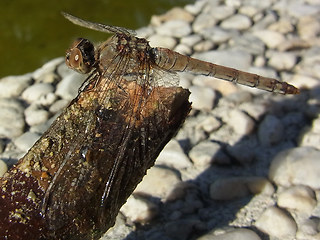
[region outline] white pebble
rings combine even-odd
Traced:
[[[192,164],[184,152],[177,140],[172,139],[165,147],[161,152],[158,157],[156,161],[156,163],[160,165],[161,164],[178,169],[183,169],[192,166]]]
[[[299,185],[301,186],[293,186],[278,194],[278,200],[277,202],[279,206],[284,208],[298,210],[299,212],[303,212],[309,214],[311,214],[312,211],[315,207],[317,203],[314,191],[310,188],[305,186]]]
[[[310,147],[298,147],[291,149],[285,150],[279,153],[276,156],[272,162],[269,171],[269,178],[277,184],[283,186],[288,187],[292,185],[305,185],[310,187],[314,189],[320,189],[320,166],[319,162],[320,156],[320,151]]]
[[[259,219],[256,221],[255,226],[260,230],[268,234],[273,237],[276,237],[280,239],[294,239],[297,230],[297,226],[295,222],[292,217],[288,215],[282,210],[276,207],[270,207],[264,212],[263,212]]]

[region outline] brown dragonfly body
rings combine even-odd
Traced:
[[[71,58],[67,63],[70,67],[76,69],[81,72],[86,73],[94,67],[102,72],[107,73],[106,68],[112,64],[120,63],[121,59],[114,56],[121,55],[121,51],[128,51],[137,56],[137,61],[141,60],[146,61],[144,66],[151,69],[143,74],[152,75],[152,69],[160,69],[163,71],[167,71],[167,75],[173,74],[179,72],[187,71],[196,74],[214,77],[240,84],[268,91],[284,94],[299,94],[299,89],[285,82],[281,82],[275,79],[264,77],[259,75],[241,71],[231,68],[203,61],[183,55],[169,49],[157,47],[153,48],[150,47],[147,40],[135,37],[133,31],[118,27],[110,26],[86,21],[64,13],[64,16],[72,22],[78,25],[99,31],[111,33],[115,33],[115,36],[110,40],[103,43],[98,47],[95,56],[93,60],[93,54],[89,54],[82,52],[83,55],[90,56],[89,63],[98,63],[98,66],[88,65],[83,69],[79,69],[76,63],[74,66]],[[177,81],[171,81],[172,77],[167,78],[166,74],[159,74],[154,77],[144,76],[149,80],[154,82],[144,82],[143,84],[153,85],[164,84],[170,86],[177,84]],[[131,65],[126,65],[126,71],[134,71]],[[79,45],[73,51],[79,52]],[[91,44],[88,40],[84,40],[87,44]],[[112,59],[112,62],[106,61],[106,59]],[[93,44],[90,48],[93,49]],[[105,57],[106,53],[109,56]],[[82,39],[78,41],[84,41]]]

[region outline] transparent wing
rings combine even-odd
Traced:
[[[80,26],[94,30],[96,30],[102,32],[118,34],[122,34],[135,36],[136,34],[134,30],[132,30],[120,27],[107,25],[99,23],[96,23],[84,20],[67,13],[63,12],[62,11],[62,15],[67,19],[73,23]]]

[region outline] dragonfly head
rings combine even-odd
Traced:
[[[92,69],[95,62],[95,58],[94,47],[92,43],[88,40],[86,39],[80,38],[76,40],[75,40],[71,47],[67,50],[65,60],[67,66],[72,69],[80,73],[84,74],[89,73]]]

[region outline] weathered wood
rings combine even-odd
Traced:
[[[21,239],[98,239],[109,228],[114,225],[115,219],[120,208],[141,180],[167,142],[173,137],[185,119],[190,110],[190,105],[188,101],[189,91],[178,87],[155,87],[151,90],[146,89],[134,82],[120,81],[114,83],[105,79],[101,79],[97,82],[91,82],[56,120],[49,129],[35,144],[29,151],[0,181],[0,239],[16,240]]]

